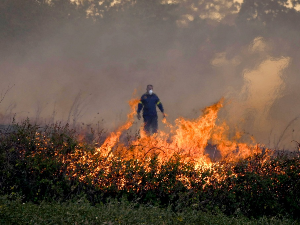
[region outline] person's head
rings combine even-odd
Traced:
[[[148,84],[146,89],[148,94],[152,95],[153,91],[153,85],[149,84],[149,86]]]

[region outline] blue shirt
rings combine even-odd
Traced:
[[[157,95],[153,93],[152,95],[145,93],[141,98],[139,103],[137,113],[141,113],[140,112],[143,108],[143,116],[157,116],[156,106],[158,106],[158,107],[163,114],[164,111],[163,106],[159,99]]]

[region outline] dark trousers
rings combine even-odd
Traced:
[[[158,125],[158,117],[156,116],[144,116],[146,115],[143,116],[144,120],[144,130],[149,136],[151,133],[152,130],[152,133],[157,133]]]

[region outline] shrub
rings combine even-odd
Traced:
[[[55,124],[41,128],[26,121],[21,124],[14,124],[10,133],[2,133],[0,137],[0,195],[17,196],[23,196],[21,201],[36,203],[58,201],[65,201],[84,194],[89,202],[93,205],[113,199],[119,200],[126,199],[138,205],[145,205],[159,207],[169,207],[175,212],[179,213],[188,208],[214,213],[223,213],[227,215],[243,215],[249,217],[275,216],[279,215],[299,218],[300,212],[300,162],[298,154],[290,155],[277,155],[270,157],[266,154],[258,154],[236,162],[225,161],[212,164],[211,168],[196,168],[192,162],[186,162],[179,155],[175,155],[165,162],[160,162],[156,153],[146,160],[128,159],[112,155],[108,158],[98,153],[92,143],[80,143],[77,138],[77,133],[67,125]],[[82,157],[88,157],[87,161],[82,161]]]

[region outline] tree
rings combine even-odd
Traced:
[[[237,21],[238,26],[243,30],[246,31],[246,35],[248,35],[251,37],[260,35],[265,37],[284,36],[288,38],[291,30],[295,30],[299,31],[300,26],[298,22],[300,18],[300,13],[294,9],[298,3],[299,5],[299,1],[292,1],[294,7],[291,7],[288,0],[266,0],[262,1],[256,0],[244,0]]]

